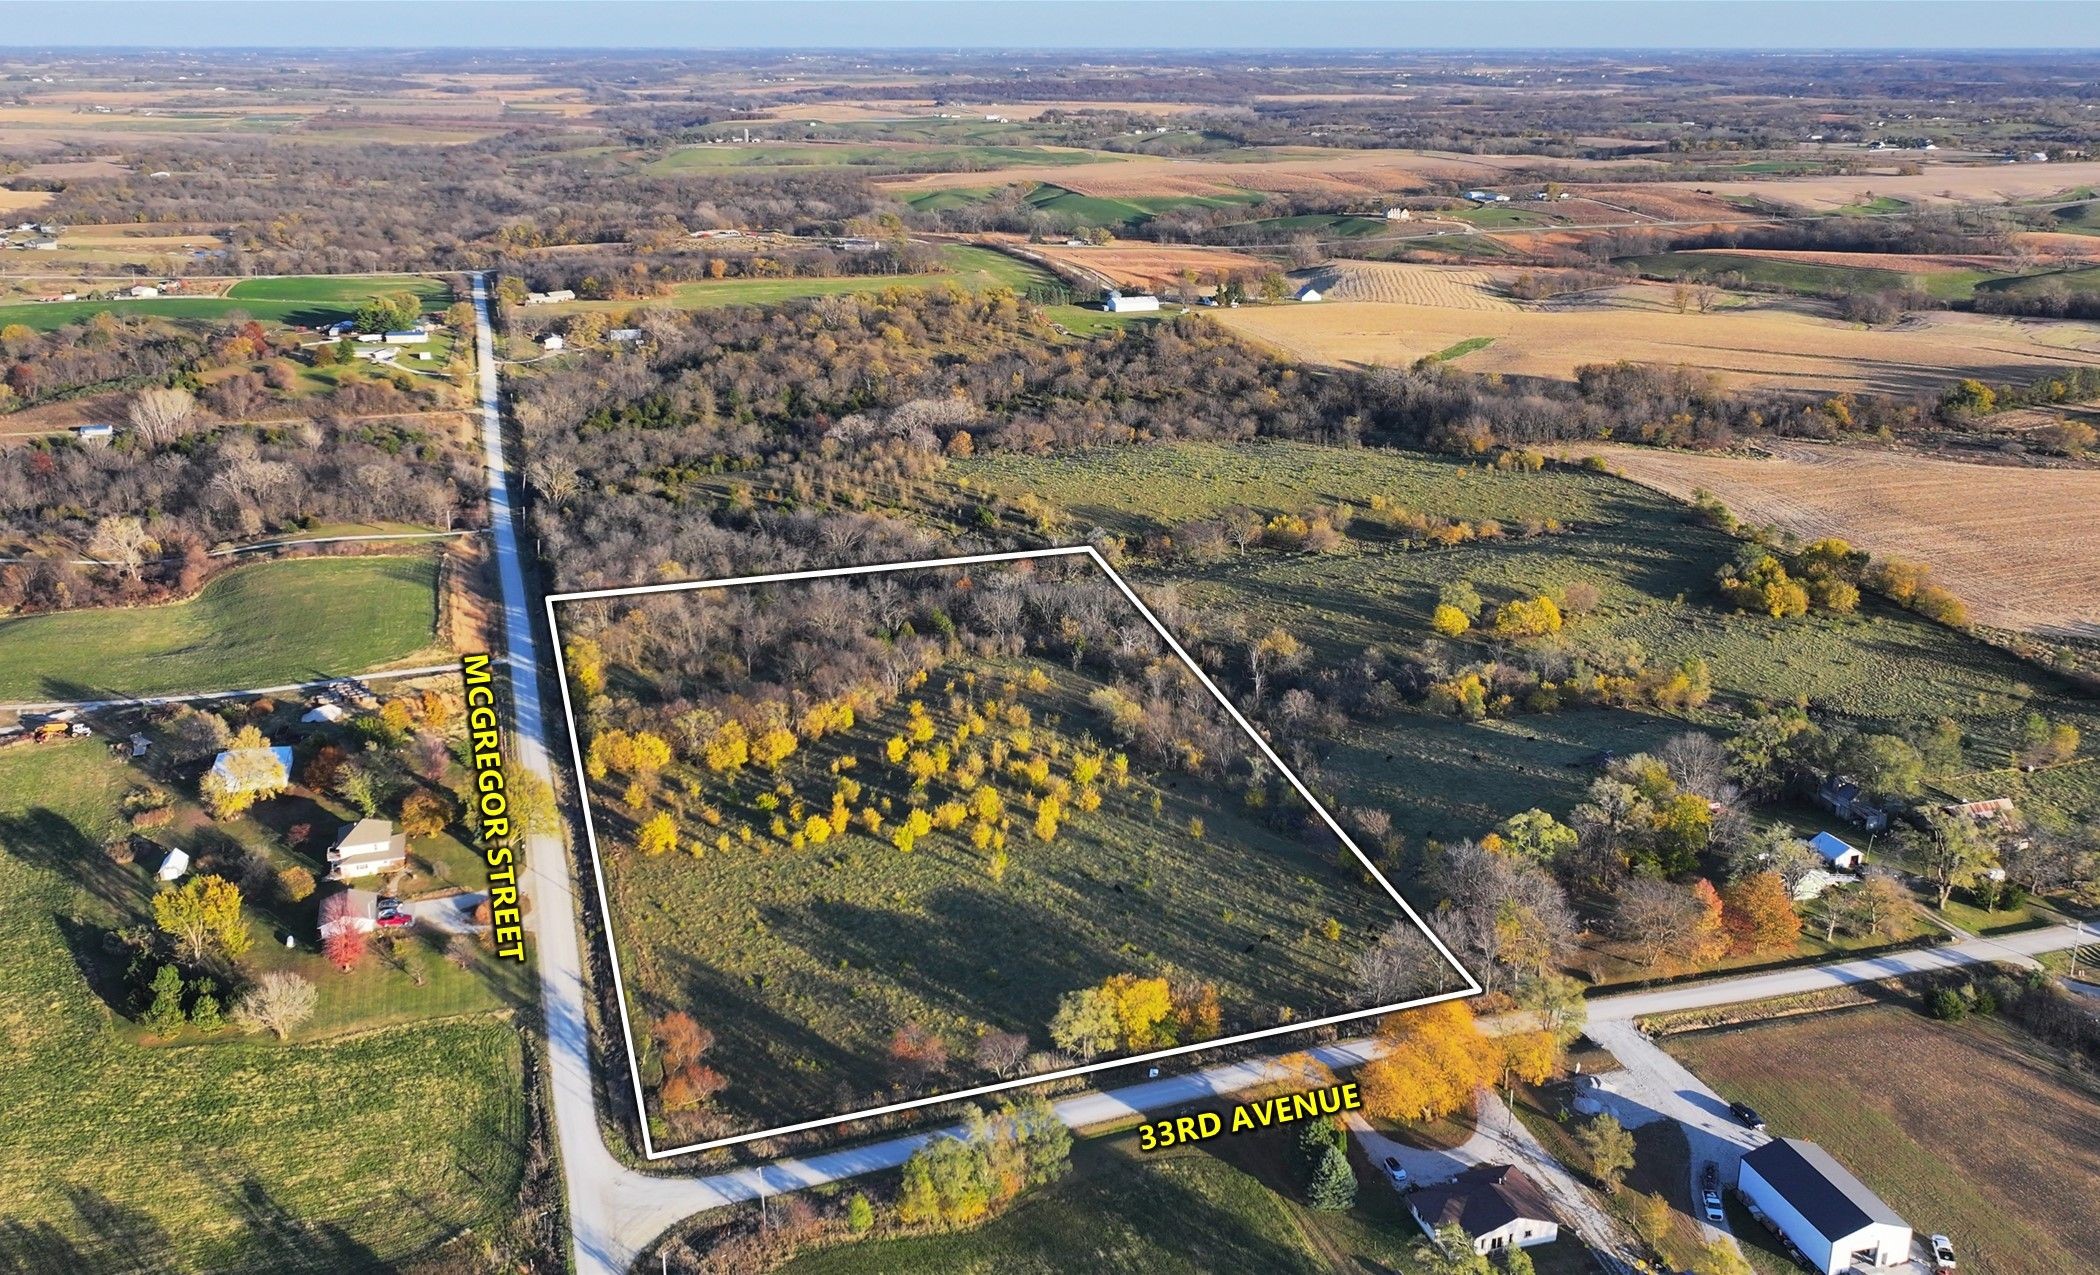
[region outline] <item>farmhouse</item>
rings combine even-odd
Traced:
[[[288,746],[263,748],[226,750],[217,754],[209,773],[219,779],[229,793],[253,791],[276,791],[288,786],[294,751]],[[268,763],[253,755],[269,754]]]
[[[336,843],[327,853],[330,880],[344,880],[397,871],[407,867],[406,834],[395,832],[390,821],[374,818],[367,818],[342,828]]]
[[[1809,847],[1834,869],[1848,872],[1857,871],[1863,861],[1863,853],[1840,838],[1827,832],[1820,832],[1808,841]]]
[[[1829,775],[1822,780],[1816,792],[1816,800],[1839,817],[1870,832],[1881,832],[1889,826],[1887,813],[1867,800],[1859,784],[1847,777],[1839,775]]]
[[[1125,294],[1116,290],[1110,290],[1103,297],[1103,310],[1114,313],[1146,312],[1159,310],[1160,304],[1158,296],[1147,294]]]
[[[370,933],[377,929],[378,895],[374,892],[357,889],[338,889],[321,897],[318,909],[320,939],[324,942],[339,932]]]
[[[1385,220],[1406,222],[1412,220],[1411,210],[1403,207],[1389,208],[1384,213]]]
[[[1822,1148],[1798,1139],[1779,1139],[1748,1153],[1741,1162],[1738,1190],[1760,1216],[1794,1246],[1815,1270],[1832,1275],[1852,1267],[1892,1266],[1908,1261],[1912,1240],[1911,1227]]]
[[[1437,1228],[1456,1224],[1472,1241],[1476,1252],[1484,1256],[1501,1250],[1553,1243],[1557,1239],[1559,1223],[1540,1188],[1519,1169],[1508,1165],[1480,1165],[1465,1170],[1445,1184],[1424,1189],[1409,1197],[1409,1206],[1419,1225],[1434,1239]]]

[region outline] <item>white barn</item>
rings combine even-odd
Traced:
[[[1809,847],[1832,868],[1839,871],[1852,872],[1858,871],[1863,862],[1863,853],[1857,848],[1828,832],[1818,832],[1808,843]]]
[[[1125,294],[1114,290],[1106,292],[1103,301],[1103,309],[1109,312],[1120,313],[1158,311],[1160,307],[1159,297],[1148,294]]]
[[[1856,1267],[1894,1266],[1909,1261],[1913,1229],[1886,1204],[1818,1145],[1795,1139],[1777,1139],[1743,1156],[1737,1190],[1806,1258],[1812,1269],[1831,1275]]]

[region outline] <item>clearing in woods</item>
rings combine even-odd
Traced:
[[[893,1105],[913,1107],[1049,1075],[1071,1074],[1373,1013],[1456,985],[1425,947],[1420,991],[1369,1001],[1351,963],[1395,925],[1412,924],[1396,893],[1311,812],[1103,574],[1093,556],[1059,552],[1030,561],[899,567],[892,571],[550,602],[564,632],[604,636],[606,706],[577,739],[591,844],[603,887],[652,1159],[845,1120]],[[1175,987],[1173,1018],[1057,1055],[1049,1026],[1070,993],[1131,977]],[[692,728],[708,744],[631,783],[606,723],[658,721],[668,686],[710,719]],[[714,1033],[707,1060],[729,1083],[711,1103],[671,1098],[662,1022],[682,1009]],[[650,631],[712,633],[713,649],[750,650],[733,663],[624,644],[610,607],[646,609]],[[786,693],[795,686],[794,729],[749,727],[750,760],[716,768],[720,720]],[[868,664],[872,640],[921,670],[888,691]],[[826,670],[791,673],[818,618],[834,633]],[[976,1043],[993,1033],[1018,1033],[1028,1055],[989,1063]],[[1091,620],[1045,618],[1051,598],[1079,598]],[[1164,729],[1188,744],[1171,762],[1144,742]],[[676,847],[645,849],[655,820],[677,833]],[[565,638],[565,662],[582,669],[595,655]],[[1083,635],[1111,624],[1118,657]],[[988,609],[1004,596],[1021,609],[1007,622]],[[785,732],[790,751],[760,753],[767,740]]]
[[[1674,451],[1629,446],[1583,445],[1570,454],[1600,455],[1623,476],[1684,500],[1703,487],[1749,523],[1778,526],[1806,539],[1837,535],[1875,554],[1926,562],[1981,622],[2008,628],[2092,634],[2100,625],[2100,558],[2093,554],[2093,511],[2100,508],[2100,471],[1969,464],[1898,452],[1774,440],[1759,444],[1762,456]]]
[[[1993,381],[2025,381],[2059,368],[2089,366],[2100,353],[2100,324],[2062,321],[2040,322],[1965,313],[1915,314],[1892,328],[1872,328],[1822,315],[1811,302],[1727,295],[1724,307],[1705,314],[1675,312],[1668,286],[1639,284],[1533,305],[1495,307],[1486,282],[1465,283],[1446,273],[1442,285],[1471,289],[1485,298],[1475,310],[1443,304],[1344,301],[1314,305],[1246,306],[1213,315],[1233,330],[1306,362],[1367,366],[1404,366],[1474,337],[1493,337],[1494,345],[1467,359],[1471,371],[1568,379],[1584,364],[1632,361],[1709,369],[1729,385],[1836,391],[1919,393],[1966,375]],[[1398,271],[1436,271],[1436,266],[1398,266]],[[1384,286],[1439,286],[1394,280]]]
[[[1933,1022],[1904,1007],[1881,1005],[1668,1037],[1664,1046],[1727,1098],[1750,1103],[1780,1131],[1821,1144],[1922,1233],[1945,1233],[1955,1237],[1963,1271],[1981,1275],[2049,1275],[2089,1267],[2080,1257],[2100,1219],[2100,1198],[2087,1188],[2100,1172],[2100,1101],[2091,1080],[2057,1064],[2020,1030],[1982,1019],[1957,1026]]]

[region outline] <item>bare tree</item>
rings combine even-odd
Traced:
[[[147,533],[141,520],[133,515],[104,517],[98,522],[88,547],[89,553],[103,563],[117,567],[126,579],[136,579],[145,556],[158,548],[157,542]]]
[[[311,982],[295,974],[280,971],[266,974],[240,997],[233,1010],[233,1018],[247,1031],[269,1030],[280,1040],[287,1039],[291,1031],[311,1017],[316,1006],[317,990]]]
[[[975,1051],[975,1061],[983,1068],[1002,1078],[1009,1078],[1017,1074],[1028,1053],[1029,1039],[1024,1033],[988,1031],[978,1041]]]
[[[195,417],[195,400],[188,391],[168,388],[150,388],[140,392],[130,404],[128,415],[133,428],[144,441],[159,446],[172,442],[187,433]]]

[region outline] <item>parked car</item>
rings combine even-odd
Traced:
[[[1729,1107],[1731,1115],[1741,1123],[1754,1130],[1762,1132],[1767,1128],[1765,1122],[1755,1109],[1741,1102],[1732,1102]]]
[[[1725,1222],[1725,1214],[1720,1193],[1716,1190],[1708,1189],[1703,1192],[1702,1201],[1706,1220],[1717,1224]]]
[[[1396,1188],[1405,1189],[1409,1183],[1409,1176],[1404,1168],[1394,1156],[1386,1156],[1383,1161],[1383,1166],[1386,1174],[1390,1181]]]
[[[381,896],[376,903],[376,925],[390,929],[412,925],[413,917],[402,909],[400,899],[390,896]]]
[[[1944,1235],[1935,1234],[1929,1238],[1936,1270],[1941,1271],[1952,1271],[1957,1269],[1957,1261],[1950,1239]]]

